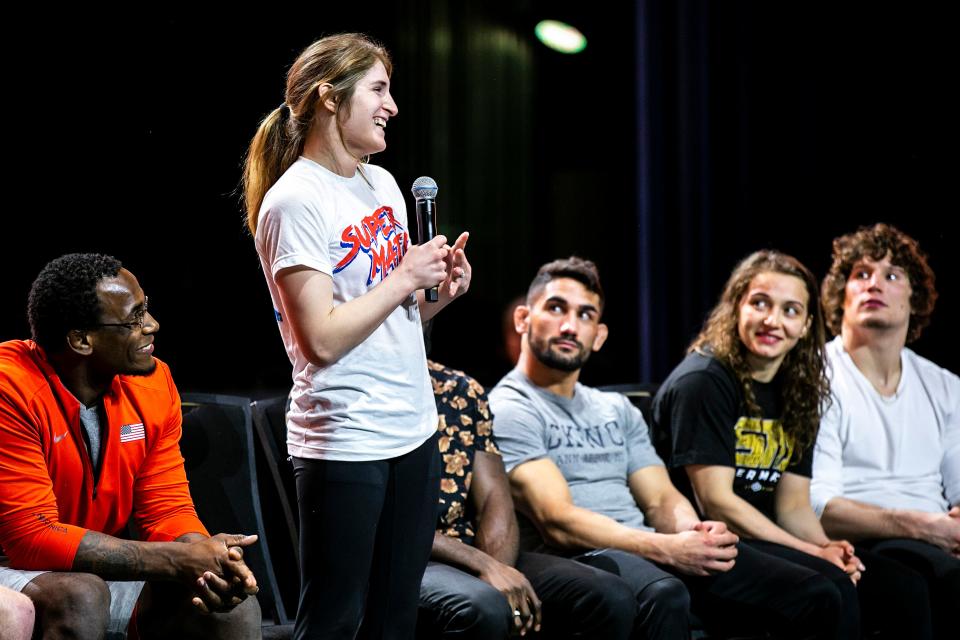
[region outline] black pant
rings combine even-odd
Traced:
[[[521,552],[515,567],[526,576],[542,603],[542,629],[539,638],[589,638],[609,640],[626,640],[631,632],[635,615],[634,597],[629,586],[615,575],[560,557],[542,554]],[[505,596],[478,577],[447,564],[432,562],[427,567],[420,590],[420,611],[417,624],[418,638],[428,638],[492,640],[506,639],[514,628],[514,616]]]
[[[295,639],[336,638],[411,638],[414,633],[417,611],[418,589],[432,546],[439,488],[439,451],[435,435],[413,451],[393,459],[364,462],[348,462],[294,458],[300,520],[301,590],[295,630]]]
[[[861,618],[860,601],[857,588],[843,570],[827,561],[800,551],[775,543],[751,539],[743,540],[745,544],[765,554],[774,556],[788,562],[813,570],[829,580],[837,590],[841,598],[840,616],[837,637],[855,640],[861,637],[860,624]]]
[[[858,547],[868,549],[876,556],[886,559],[898,565],[899,571],[886,578],[885,582],[892,587],[911,593],[914,601],[912,608],[920,606],[916,600],[928,599],[932,622],[932,632],[925,636],[913,631],[910,637],[932,637],[943,639],[957,637],[956,617],[960,599],[960,560],[937,547],[921,541],[908,539],[884,539],[861,542]],[[905,575],[913,575],[913,582],[908,588],[904,588]],[[898,607],[904,608],[902,597]]]
[[[688,612],[691,608],[708,631],[720,634],[754,634],[766,632],[777,638],[815,638],[829,640],[837,637],[842,599],[839,590],[831,581],[817,572],[768,554],[741,543],[735,565],[730,571],[706,577],[699,577],[682,574],[669,567],[661,567],[633,554],[611,549],[598,550],[574,559],[616,573],[634,587],[639,611],[636,638],[689,638]]]
[[[680,580],[651,562],[634,554],[614,549],[599,549],[573,557],[576,561],[620,576],[631,588],[635,601],[636,616],[631,639],[669,640],[690,638],[689,626],[690,597],[686,588]]]
[[[929,610],[924,582],[917,574],[893,561],[859,546],[855,551],[866,567],[858,584],[854,586],[845,572],[827,561],[775,543],[755,540],[744,540],[745,544],[763,553],[815,571],[829,580],[841,595],[841,602],[838,638],[856,638],[862,637],[921,640],[929,640],[931,636]]]

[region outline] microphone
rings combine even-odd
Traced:
[[[436,233],[436,205],[435,201],[438,190],[436,182],[431,177],[421,176],[414,181],[411,189],[416,202],[416,214],[418,230],[418,242],[423,244],[433,239]],[[438,302],[438,286],[428,289],[424,290],[424,299],[428,302]]]

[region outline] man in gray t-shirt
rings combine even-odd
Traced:
[[[653,449],[642,415],[622,395],[603,392],[578,384],[579,372],[591,352],[599,350],[607,336],[607,326],[600,322],[604,298],[594,263],[571,257],[543,265],[529,287],[526,303],[515,310],[515,328],[521,336],[521,354],[516,368],[490,393],[491,405],[498,418],[498,438],[518,510],[529,519],[539,536],[534,546],[571,556],[582,563],[617,573],[633,587],[639,611],[636,637],[688,638],[690,601],[705,627],[720,632],[770,632],[779,637],[834,637],[839,616],[840,594],[832,584],[811,571],[737,544],[739,539],[720,522],[700,521],[693,507],[672,484],[664,466]]]
[[[628,526],[651,531],[625,480],[635,472],[646,467],[664,465],[650,443],[648,429],[639,411],[622,394],[604,392],[576,383],[572,399],[537,387],[520,369],[515,369],[500,381],[492,395],[498,411],[510,416],[511,427],[521,423],[524,428],[508,428],[503,438],[510,453],[506,463],[512,469],[525,462],[548,458],[559,468],[568,486],[573,502]]]

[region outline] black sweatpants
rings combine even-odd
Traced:
[[[633,587],[637,599],[638,615],[634,638],[680,639],[689,637],[688,617],[691,609],[707,632],[723,635],[753,635],[766,632],[774,637],[831,640],[838,637],[842,597],[836,585],[818,572],[764,553],[741,542],[734,567],[729,571],[706,577],[688,576],[668,567],[658,565],[631,553],[610,549],[596,550],[573,559],[617,574]]]
[[[363,462],[350,462],[294,458],[300,522],[301,590],[294,636],[297,640],[337,638],[412,638],[415,628],[420,583],[431,551],[435,527],[440,475],[438,443],[436,434],[414,450],[397,458]]]
[[[885,558],[901,567],[901,572],[915,574],[919,579],[919,585],[912,588],[915,597],[924,596],[928,599],[932,622],[932,637],[942,639],[957,638],[957,610],[960,603],[960,559],[931,544],[914,539],[884,539],[863,541],[856,546],[868,549],[875,555]],[[927,637],[915,632],[910,637],[920,638]]]
[[[633,628],[636,604],[632,590],[624,581],[613,574],[553,555],[520,552],[515,567],[528,578],[542,604],[542,629],[537,638],[627,640]],[[506,597],[485,581],[461,569],[439,562],[429,562],[420,590],[420,612],[417,624],[418,638],[452,640],[504,640],[515,632],[515,617]]]

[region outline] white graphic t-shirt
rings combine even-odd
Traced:
[[[276,275],[285,268],[303,265],[332,277],[334,306],[361,296],[389,276],[400,263],[410,243],[404,199],[393,177],[383,168],[365,164],[352,178],[343,178],[303,156],[286,171],[263,199],[255,241],[274,306],[274,312],[293,371],[292,405],[287,417],[289,455],[306,458],[357,461],[392,458],[415,449],[436,430],[437,415],[427,368],[419,311],[413,293],[365,340],[326,368],[310,364],[297,343],[276,285]]]

